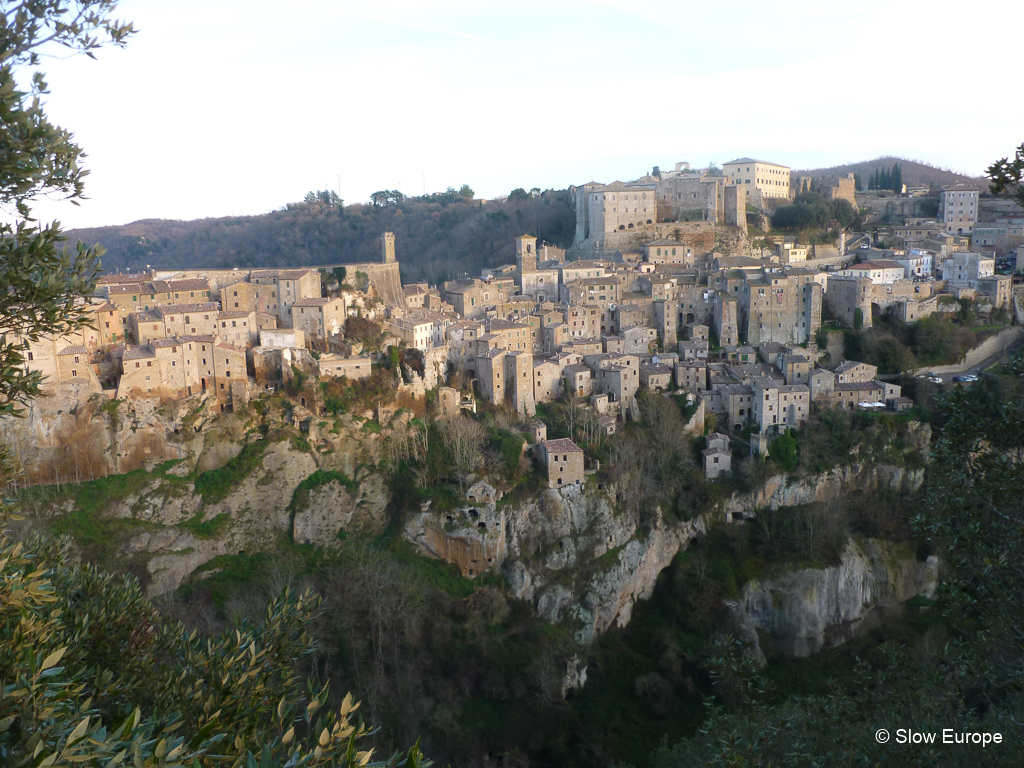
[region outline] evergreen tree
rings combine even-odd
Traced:
[[[902,183],[901,170],[898,163],[894,163],[892,168],[890,177],[891,179],[891,189],[896,193],[900,193],[902,190]]]
[[[855,187],[856,191],[863,191],[863,186],[861,177],[859,173],[855,173],[854,176],[855,183]]]

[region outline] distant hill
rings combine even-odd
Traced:
[[[478,275],[482,267],[514,262],[514,238],[527,232],[559,248],[570,245],[575,232],[575,212],[567,191],[550,190],[537,197],[484,203],[449,193],[412,198],[379,206],[368,204],[333,206],[316,203],[297,203],[269,214],[186,221],[148,219],[121,226],[68,230],[69,241],[104,245],[103,268],[110,271],[140,270],[148,264],[157,270],[211,268],[293,267],[370,261],[379,258],[379,236],[386,228],[394,232],[404,280],[438,282],[464,274]]]
[[[940,187],[959,183],[976,185],[982,191],[988,191],[988,181],[982,177],[971,177],[946,169],[938,168],[924,163],[897,157],[887,156],[872,160],[824,168],[793,171],[793,175],[824,176],[844,176],[850,173],[859,173],[865,185],[870,175],[878,168],[891,169],[894,163],[900,163],[903,183],[910,186],[935,184]]]

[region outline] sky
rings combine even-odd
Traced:
[[[88,157],[87,199],[78,206],[43,199],[34,209],[41,220],[59,219],[68,228],[122,224],[145,218],[186,219],[265,213],[302,199],[308,191],[332,188],[348,203],[366,201],[376,189],[399,189],[408,196],[469,184],[483,199],[503,195],[517,187],[561,188],[590,181],[628,180],[684,160],[697,168],[747,155],[803,169],[896,155],[975,175],[1024,141],[1024,99],[1009,84],[1020,67],[1019,44],[998,30],[1019,28],[1022,14],[1017,0],[980,0],[958,5],[913,0],[693,2],[689,0],[516,0],[392,0],[381,2],[338,0],[121,0],[117,13],[139,29],[124,49],[102,49],[95,60],[80,56],[42,61],[51,89],[46,105],[52,120],[72,130]]]

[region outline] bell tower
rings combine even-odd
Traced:
[[[522,235],[516,239],[516,265],[520,275],[526,272],[533,272],[537,271],[537,263],[536,246],[537,238],[529,235]]]

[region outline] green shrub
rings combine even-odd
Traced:
[[[769,446],[769,456],[784,472],[793,472],[798,467],[798,458],[797,443],[788,430],[771,442]]]
[[[200,474],[195,480],[194,488],[206,504],[212,504],[223,500],[231,491],[236,486],[252,473],[261,462],[263,453],[267,445],[267,439],[246,444],[239,454],[227,462],[223,467]]]

